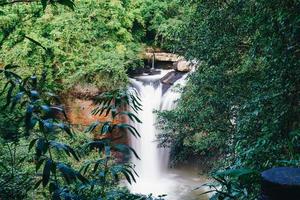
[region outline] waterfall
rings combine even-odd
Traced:
[[[155,54],[153,50],[152,59],[152,65],[151,69],[154,70],[155,68]]]
[[[173,87],[170,88],[167,91],[163,96],[162,99],[160,110],[171,110],[175,108],[179,99],[181,95],[181,92],[177,89],[179,88],[174,88],[174,87],[181,86],[185,86],[187,79],[187,75],[189,74],[186,74],[183,76],[178,80],[174,83]]]
[[[173,181],[164,178],[168,167],[169,151],[168,149],[158,148],[156,140],[156,134],[159,132],[155,125],[156,121],[156,117],[153,111],[156,110],[170,110],[176,105],[175,101],[180,97],[180,93],[173,90],[173,87],[169,88],[163,95],[162,88],[162,84],[160,80],[162,77],[172,70],[161,70],[161,74],[155,75],[140,76],[133,79],[131,79],[132,86],[138,90],[140,94],[141,102],[143,106],[143,110],[138,113],[138,117],[142,120],[142,124],[133,124],[142,136],[137,139],[133,137],[131,139],[131,144],[141,158],[141,160],[137,160],[134,156],[131,161],[135,164],[135,168],[139,176],[136,183],[130,186],[131,191],[136,193],[147,194],[153,193],[155,195],[164,194],[168,193],[168,190]],[[176,81],[174,85],[185,83],[186,76],[185,74],[182,78]]]

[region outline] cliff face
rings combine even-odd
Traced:
[[[63,102],[65,106],[68,119],[69,123],[75,128],[81,131],[83,131],[93,123],[97,121],[103,122],[110,121],[113,123],[125,123],[129,120],[125,117],[120,117],[113,120],[110,115],[106,116],[104,114],[100,115],[93,115],[92,112],[97,106],[93,100],[94,97],[101,93],[101,90],[97,89],[92,86],[86,87],[88,86],[75,86],[72,91],[70,91],[65,95],[63,95]],[[94,138],[97,139],[108,137],[115,139],[117,143],[124,143],[128,144],[129,142],[127,136],[124,132],[118,131],[117,130],[110,134],[101,135],[99,131],[100,127],[94,131]],[[126,110],[126,108],[122,108],[122,110]]]
[[[92,100],[86,99],[82,99],[70,95],[70,96],[65,97],[64,102],[66,106],[66,110],[68,119],[71,124],[78,127],[78,126],[85,127],[96,121],[105,121],[112,120],[108,117],[95,115],[90,114],[96,107],[96,106]]]

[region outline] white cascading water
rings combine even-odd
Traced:
[[[158,110],[169,110],[174,108],[176,104],[176,100],[178,100],[180,96],[180,92],[172,90],[172,87],[168,89],[164,95],[162,91],[162,84],[160,80],[162,77],[172,70],[161,70],[160,75],[151,75],[141,76],[131,80],[132,85],[139,91],[141,100],[144,109],[138,113],[138,117],[142,120],[142,124],[133,124],[141,135],[138,139],[131,137],[131,144],[141,158],[141,161],[133,157],[131,161],[135,164],[135,168],[139,176],[137,182],[130,186],[131,191],[135,193],[147,194],[151,193],[155,195],[168,194],[170,192],[170,188],[176,187],[174,180],[171,178],[166,176],[168,168],[169,151],[168,149],[158,148],[158,145],[156,141],[156,134],[159,132],[155,125],[156,121],[156,117],[153,111]],[[183,77],[176,81],[174,85],[181,85],[185,84],[186,76],[185,74]]]

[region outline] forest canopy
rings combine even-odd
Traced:
[[[17,64],[23,67],[23,72],[40,72],[47,63],[49,70],[49,82],[56,83],[61,81],[60,87],[69,88],[78,82],[87,83],[91,83],[99,87],[106,89],[112,89],[120,86],[124,86],[127,82],[127,69],[132,68],[143,67],[142,54],[146,44],[154,44],[156,40],[156,36],[160,25],[178,12],[174,3],[168,4],[168,1],[125,1],[117,0],[113,1],[105,0],[86,0],[77,2],[73,10],[68,7],[56,6],[49,6],[45,8],[39,3],[22,4],[22,3],[1,7],[0,14],[0,31],[1,29],[0,42],[1,47],[0,54],[0,63],[4,65],[11,63]],[[32,40],[37,42],[41,45],[36,45]],[[48,60],[45,64],[45,56]]]
[[[249,169],[259,172],[265,169],[278,166],[299,166],[300,154],[299,155],[300,119],[299,105],[300,99],[300,36],[300,2],[296,0],[283,1],[279,0],[248,1],[240,0],[228,1],[211,0],[181,1],[186,3],[186,12],[184,17],[176,28],[179,31],[169,33],[174,43],[172,50],[179,52],[188,58],[197,60],[199,64],[195,72],[190,75],[188,84],[183,89],[183,95],[176,110],[161,113],[161,124],[164,131],[159,137],[172,147],[173,162],[180,162],[189,158],[200,157],[199,161],[210,157],[216,169]],[[229,179],[228,185],[220,181],[223,191],[237,199],[254,199],[258,197],[259,191],[259,178],[248,175],[248,179],[236,179],[236,170],[231,173],[223,173],[221,176]],[[219,199],[225,198],[224,194],[217,194]],[[215,162],[217,156],[221,162]]]

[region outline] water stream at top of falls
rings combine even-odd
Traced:
[[[156,136],[159,131],[155,125],[156,123],[156,115],[152,111],[159,110],[172,110],[176,105],[176,100],[178,100],[180,96],[179,92],[173,90],[173,86],[171,87],[163,94],[163,85],[160,80],[165,75],[173,70],[161,70],[159,74],[153,75],[147,75],[135,77],[135,79],[131,79],[132,86],[138,90],[141,100],[144,109],[137,114],[142,123],[134,125],[141,135],[141,138],[137,138],[131,137],[131,144],[141,158],[141,161],[133,157],[132,161],[139,176],[136,183],[133,183],[129,188],[134,193],[160,195],[167,194],[166,200],[206,200],[206,197],[197,195],[200,192],[192,192],[193,188],[197,187],[203,183],[203,179],[197,175],[196,170],[188,169],[168,169],[169,154],[169,150],[164,148],[158,148]],[[181,85],[185,84],[186,74],[174,83],[174,85]]]

